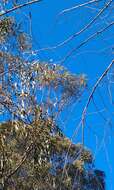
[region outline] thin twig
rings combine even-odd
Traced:
[[[64,9],[64,10],[60,12],[58,16],[62,16],[61,15],[74,10],[78,8],[83,7],[87,5],[101,1],[103,0],[92,0],[90,1],[89,1],[85,3],[77,5],[67,9]]]
[[[68,38],[62,42],[56,45],[55,46],[42,48],[33,52],[37,53],[41,51],[53,50],[58,48],[66,44],[81,34],[85,31],[93,25],[91,24],[95,24],[94,23],[104,12],[111,4],[113,1],[114,0],[110,0],[109,2],[105,4],[105,6],[101,9],[100,10],[96,16],[85,26],[78,32],[75,33]]]
[[[97,88],[102,80],[107,74],[110,69],[114,63],[114,60],[112,60],[112,61],[103,73],[98,79],[94,86],[93,87],[91,92],[89,96],[86,104],[83,110],[81,122],[82,122],[82,143],[84,146],[84,135],[85,123],[85,119],[87,112],[88,107],[90,103]]]
[[[93,34],[86,39],[80,44],[76,47],[70,51],[68,53],[63,59],[58,62],[60,63],[64,63],[71,55],[72,57],[73,52],[74,53],[83,46],[94,38],[100,35],[101,34],[113,25],[114,25],[114,22],[110,23],[109,25],[102,29]]]
[[[31,1],[30,1],[26,3],[18,5],[10,9],[9,9],[2,13],[0,13],[0,17],[2,16],[6,16],[5,15],[15,11],[15,10],[20,9],[26,6],[30,5],[34,3],[37,3],[43,0],[33,0]]]

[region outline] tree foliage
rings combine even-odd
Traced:
[[[47,189],[54,190],[68,190],[72,189],[79,190],[105,190],[104,172],[96,170],[91,152],[80,144],[73,144],[62,132],[56,122],[56,116],[63,108],[74,100],[80,99],[81,96],[87,84],[86,76],[82,74],[73,74],[61,65],[50,64],[44,61],[29,59],[23,54],[32,48],[30,37],[26,33],[22,31],[21,27],[13,17],[5,17],[0,20],[0,102],[0,112],[5,121],[1,121],[0,128],[0,189],[7,190],[37,190],[35,189],[43,190]],[[56,101],[53,97],[54,93],[58,98]],[[44,98],[42,98],[42,91],[44,91]],[[19,3],[16,0],[15,3]],[[8,120],[6,116],[6,115],[8,115]]]
[[[105,185],[104,182],[104,173],[98,170],[96,170],[93,164],[93,158],[91,152],[88,150],[83,148],[81,144],[74,144],[66,137],[63,134],[51,119],[51,118],[46,119],[41,116],[38,120],[34,122],[30,125],[26,125],[21,122],[17,121],[10,121],[6,123],[1,124],[0,128],[1,134],[0,150],[1,162],[1,185],[4,181],[5,188],[9,190],[12,189],[28,189],[42,189],[40,190],[49,189],[63,189],[61,190],[78,189],[103,190]]]

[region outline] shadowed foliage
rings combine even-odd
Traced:
[[[63,134],[53,122],[50,118],[46,119],[39,116],[39,120],[35,121],[30,125],[26,125],[20,122],[16,121],[11,121],[4,123],[0,125],[1,138],[0,147],[1,167],[0,171],[1,181],[1,185],[4,180],[4,185],[7,190],[14,189],[27,190],[36,189],[43,190],[48,189],[59,190],[57,189],[65,190],[76,189],[104,190],[105,186],[104,177],[105,177],[103,172],[95,169],[93,160],[91,152],[89,150],[85,149],[79,144],[74,144],[67,138]]]

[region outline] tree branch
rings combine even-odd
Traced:
[[[94,86],[93,87],[91,92],[89,96],[85,106],[83,110],[81,122],[82,122],[82,143],[84,146],[84,132],[85,126],[84,128],[85,124],[85,119],[87,112],[88,107],[90,103],[97,88],[102,80],[107,74],[110,69],[114,63],[114,60],[112,60],[112,61],[103,73],[98,79]]]
[[[110,0],[110,1],[106,3],[102,9],[100,9],[100,10],[96,16],[85,26],[78,32],[75,33],[62,42],[58,43],[60,44],[54,45],[56,46],[42,48],[33,52],[37,53],[41,51],[44,51],[56,49],[68,43],[75,38],[81,34],[85,31],[92,26],[92,24],[96,23],[95,22],[104,12],[111,4],[113,1],[114,0]]]
[[[33,147],[33,143],[30,144],[30,145],[26,150],[20,162],[15,169],[10,172],[6,177],[6,181],[13,175],[17,172],[19,168],[23,165],[27,158]]]
[[[30,1],[26,3],[19,5],[16,6],[10,9],[5,11],[6,12],[0,13],[0,17],[3,16],[4,16],[10,13],[16,11],[14,10],[20,9],[24,7],[32,4],[37,3],[43,0],[33,0],[31,1]]]
[[[109,25],[102,29],[93,34],[86,39],[76,47],[72,49],[72,50],[68,52],[66,56],[61,60],[60,59],[59,63],[64,63],[69,57],[73,55],[73,53],[74,53],[83,46],[90,41],[104,32],[108,29],[113,25],[114,25],[114,22],[110,23]]]
[[[67,9],[64,9],[64,10],[60,12],[58,16],[62,16],[61,15],[74,10],[78,8],[83,7],[87,5],[95,3],[100,1],[102,0],[93,0],[89,1],[85,3],[77,5]]]

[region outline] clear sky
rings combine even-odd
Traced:
[[[58,14],[64,9],[69,8],[88,1],[83,0],[43,0],[41,3],[35,4],[28,8],[22,9],[25,26],[28,22],[28,18],[26,17],[26,13],[30,11],[32,20],[31,25],[32,30],[33,44],[34,50],[37,50],[41,48],[54,46],[65,40],[74,33],[78,32],[86,25],[91,21],[104,5],[107,1],[103,0],[99,3],[95,3],[91,6],[89,5],[85,7],[79,8],[71,12],[66,13],[62,15]],[[85,145],[92,149],[94,155],[96,160],[96,166],[100,169],[105,171],[106,173],[107,190],[114,190],[114,156],[113,151],[114,143],[113,136],[114,128],[113,130],[114,118],[114,106],[111,101],[111,95],[113,97],[113,82],[111,78],[112,70],[111,71],[107,78],[106,76],[95,94],[92,102],[89,107],[88,114],[86,122],[85,137]],[[87,92],[83,96],[81,102],[77,104],[73,104],[70,108],[67,109],[67,114],[65,111],[62,119],[61,119],[64,124],[63,129],[67,136],[71,138],[74,132],[78,125],[81,116],[82,110],[87,100],[88,95],[91,91],[92,87],[103,72],[110,63],[113,58],[114,26],[112,27],[83,46],[73,53],[71,57],[66,60],[62,64],[74,73],[85,73],[88,78],[88,88]],[[113,21],[113,13],[109,7],[89,29],[69,42],[62,46],[51,51],[43,51],[39,53],[34,57],[38,59],[56,62],[61,62],[68,52],[79,45],[91,35],[106,26]],[[79,138],[75,134],[72,141],[79,142],[80,138],[80,134],[81,130],[79,130]],[[28,26],[28,31],[30,29]]]

